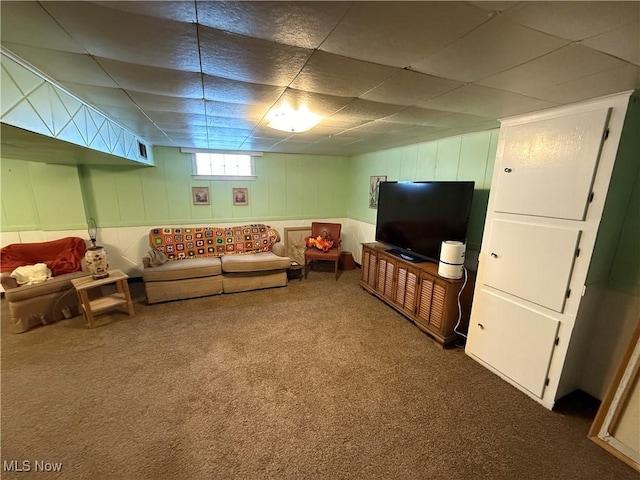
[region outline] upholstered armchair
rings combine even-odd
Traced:
[[[305,251],[304,255],[305,263],[305,279],[308,275],[308,270],[312,268],[313,261],[329,261],[334,262],[334,266],[336,281],[338,278],[338,267],[340,255],[340,242],[341,224],[335,223],[330,223],[312,222],[311,237],[316,238],[320,237],[328,240],[333,241],[333,246],[325,251],[313,246],[308,246]]]

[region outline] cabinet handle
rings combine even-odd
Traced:
[[[498,258],[498,255],[497,254],[492,252],[491,254],[490,254],[492,258]]]
[[[483,330],[484,330],[484,325],[481,323],[479,323],[477,324],[480,329]]]
[[[512,169],[508,167],[506,167],[505,169],[504,167],[504,172],[507,173],[511,173],[512,171]]]

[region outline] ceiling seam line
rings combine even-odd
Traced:
[[[202,52],[200,36],[200,26],[198,12],[198,4],[197,0],[194,0],[194,6],[196,25],[196,37],[198,48],[198,57],[200,69],[201,80],[203,113],[205,118],[205,129],[207,141],[207,147],[210,148],[209,128],[206,104],[205,91],[204,76],[202,60]]]

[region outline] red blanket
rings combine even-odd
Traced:
[[[67,237],[62,239],[46,242],[34,243],[12,244],[0,249],[0,272],[12,272],[16,267],[45,263],[51,270],[53,276],[82,270],[81,261],[87,249],[85,241],[78,237]]]

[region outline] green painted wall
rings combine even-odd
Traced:
[[[375,225],[377,209],[368,208],[370,177],[386,175],[388,180],[418,181],[439,180],[474,180],[476,185],[469,228],[468,245],[475,250],[480,248],[497,145],[498,129],[487,131],[354,156],[349,162],[351,186],[348,200],[347,217]]]
[[[631,199],[626,215],[622,231],[619,238],[617,247],[609,278],[609,287],[614,290],[636,296],[640,296],[640,248],[639,244],[640,240],[640,173],[637,174]]]
[[[63,230],[86,229],[86,223],[80,183],[76,166],[46,164],[38,162],[27,162],[20,160],[2,159],[0,163],[1,177],[0,177],[2,213],[1,220],[2,231],[49,230]]]
[[[194,180],[191,171],[191,154],[181,153],[177,148],[159,147],[154,149],[155,168],[80,166],[80,178],[85,196],[88,215],[94,217],[100,227],[138,226],[143,225],[168,225],[199,222],[208,223],[217,222],[286,220],[287,219],[344,217],[346,213],[347,157],[282,154],[266,154],[255,159],[257,179],[252,181],[210,180]],[[210,187],[210,205],[192,205],[191,190],[195,186]],[[232,191],[234,187],[248,187],[249,206],[233,206]]]

